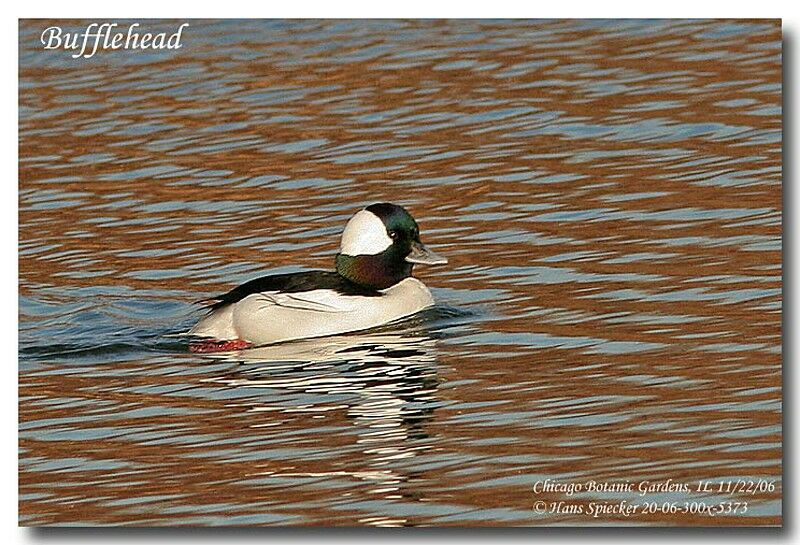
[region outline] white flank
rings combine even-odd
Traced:
[[[233,326],[233,314],[234,308],[231,304],[214,310],[210,312],[204,317],[189,331],[189,335],[194,336],[212,338],[218,340],[234,340],[238,338],[238,334]]]
[[[258,346],[291,340],[332,335],[372,328],[415,313],[434,304],[433,299],[428,289],[420,281],[409,277],[382,292],[383,296],[375,297],[341,295],[331,290],[314,290],[307,292],[289,294],[285,293],[267,292],[251,295],[234,304],[214,310],[200,321],[190,333],[194,335],[211,337],[219,340],[244,339]]]
[[[361,210],[350,219],[343,232],[340,250],[342,254],[351,256],[364,255],[374,255],[382,252],[392,245],[393,241],[388,235],[384,223],[374,214],[366,210]]]

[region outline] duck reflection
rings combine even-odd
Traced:
[[[438,388],[436,342],[427,332],[414,331],[401,333],[354,334],[298,341],[212,356],[238,362],[237,370],[210,380],[230,386],[265,389],[257,404],[249,403],[249,410],[320,414],[330,411],[343,410],[353,425],[360,453],[357,470],[312,472],[269,472],[276,477],[310,477],[353,478],[365,483],[371,498],[414,501],[419,499],[401,485],[416,475],[412,468],[414,457],[430,448],[426,426],[437,403],[436,392]],[[404,519],[381,516],[364,518],[362,523],[378,525],[401,525],[408,522]]]

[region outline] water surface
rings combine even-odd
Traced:
[[[534,494],[536,481],[675,481],[764,479],[777,484],[773,492],[754,494],[653,495],[652,501],[748,501],[748,512],[721,517],[657,513],[630,519],[611,515],[602,522],[625,524],[779,524],[781,520],[781,26],[769,21],[318,21],[192,21],[181,50],[165,52],[102,52],[92,59],[72,60],[65,52],[42,51],[38,40],[44,21],[20,25],[20,233],[20,523],[26,525],[521,525],[598,523],[582,515],[534,513],[534,501],[637,499],[633,494]],[[203,312],[193,302],[265,273],[332,267],[343,223],[358,209],[377,200],[403,204],[418,218],[424,241],[451,260],[447,267],[417,267],[416,275],[430,286],[439,305],[422,316],[379,331],[211,357],[192,354],[174,333],[187,329]],[[168,31],[178,24],[148,24]]]

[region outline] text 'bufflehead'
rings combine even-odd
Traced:
[[[314,271],[266,276],[248,282],[223,295],[209,299],[210,310],[188,334],[200,340],[190,343],[190,350],[197,352],[228,351],[291,340],[332,335],[372,328],[416,313],[433,305],[432,295],[424,284],[411,276],[414,264],[446,264],[447,260],[429,250],[420,241],[418,224],[402,206],[386,203],[376,203],[358,212],[348,222],[342,235],[340,251],[336,256],[336,271]]]

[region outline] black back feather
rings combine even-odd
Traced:
[[[363,296],[373,297],[382,295],[382,293],[374,289],[362,286],[347,279],[335,272],[327,271],[308,271],[304,272],[270,275],[251,280],[222,295],[201,301],[201,303],[208,303],[212,310],[237,302],[252,294],[263,292],[296,293],[320,289],[332,290],[342,295]]]

